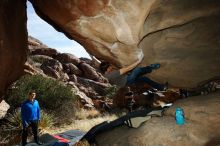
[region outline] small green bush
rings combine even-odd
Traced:
[[[32,56],[29,56],[32,61],[35,62],[40,63],[41,64],[47,60],[47,59],[44,58],[40,56],[34,56],[36,55]]]
[[[22,77],[18,80],[18,81],[14,83],[8,91],[5,98],[10,105],[15,108],[20,107],[22,102],[26,99],[27,99],[28,94],[31,90],[35,90],[36,94],[37,94],[36,98],[39,102],[41,108],[43,108],[47,110],[51,110],[53,111],[60,110],[61,107],[66,106],[63,104],[70,103],[68,102],[73,103],[72,106],[74,106],[74,102],[76,101],[76,97],[71,87],[63,85],[58,81],[38,75],[30,76],[31,75],[26,75]]]

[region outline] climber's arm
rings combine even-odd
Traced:
[[[142,58],[138,60],[132,64],[126,67],[122,68],[119,70],[121,75],[122,75],[128,72],[136,67],[142,60]]]
[[[90,55],[91,58],[97,68],[99,68],[99,67],[101,63],[101,61],[100,61],[96,58],[94,56]]]

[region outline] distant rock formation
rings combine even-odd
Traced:
[[[100,96],[104,96],[106,93],[105,89],[111,86],[108,82],[106,78],[102,76],[103,75],[97,71],[99,70],[91,66],[88,64],[93,64],[92,60],[88,59],[85,61],[78,58],[72,54],[65,53],[61,53],[52,48],[50,48],[42,43],[42,42],[34,38],[29,36],[28,41],[29,55],[26,63],[25,64],[25,72],[32,75],[37,74],[41,74],[45,76],[51,77],[64,83],[71,86],[77,91],[76,93],[79,98],[81,102],[86,108],[90,108],[95,107],[92,100],[96,99]]]

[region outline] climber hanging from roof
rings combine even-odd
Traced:
[[[109,81],[112,85],[115,85],[119,87],[123,87],[127,85],[129,86],[130,85],[140,83],[145,83],[158,90],[163,91],[167,89],[167,83],[163,84],[165,85],[156,82],[143,75],[150,73],[154,70],[160,68],[160,64],[156,63],[157,64],[152,64],[148,66],[144,67],[135,67],[142,61],[143,57],[142,57],[138,60],[132,64],[130,65],[117,70],[108,62],[100,62],[93,56],[91,56],[97,67],[98,65],[101,71],[102,71],[104,75]]]

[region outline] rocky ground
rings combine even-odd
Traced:
[[[192,97],[177,101],[172,107],[165,111],[165,115],[162,117],[154,117],[145,123],[137,129],[132,129],[125,126],[123,127],[116,128],[97,137],[98,145],[105,146],[109,145],[132,146],[187,146],[215,146],[220,145],[220,112],[219,108],[220,102],[220,91],[207,95],[203,95]],[[186,123],[182,126],[177,125],[175,121],[175,111],[176,107],[180,107],[184,109],[186,121]]]

